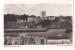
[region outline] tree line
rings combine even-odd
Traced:
[[[48,20],[50,19],[42,20],[36,24],[33,24],[36,22],[31,22],[33,23],[29,22],[33,25],[28,24],[32,27],[33,26],[41,25],[42,27],[46,27],[50,28],[48,27],[52,28],[50,27],[54,28],[53,27],[56,28],[64,28],[68,30],[67,32],[72,32],[72,16],[63,16],[55,17],[54,15],[55,19],[53,20]],[[22,20],[26,20],[27,22],[28,18],[29,17],[36,17],[38,16],[33,15],[30,16],[26,14],[21,15],[9,14],[5,14],[4,17],[4,25],[8,23],[6,22],[17,22],[17,20],[22,19]],[[60,21],[61,19],[66,20],[64,21]],[[42,18],[40,16],[37,17],[39,17]],[[23,22],[23,24],[24,24],[24,23]],[[54,27],[54,26],[55,26],[56,27]]]

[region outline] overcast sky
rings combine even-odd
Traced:
[[[12,14],[23,15],[21,14],[33,15],[40,16],[41,15],[41,11],[46,11],[46,16],[55,16],[64,15],[62,16],[72,15],[72,5],[70,4],[8,4],[4,5],[4,14]]]

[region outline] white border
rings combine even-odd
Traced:
[[[68,4],[73,4],[73,0],[40,0],[42,1],[38,0],[2,0],[0,3],[0,47],[4,47],[3,43],[4,39],[3,40],[4,34],[3,36],[4,32],[3,30],[4,26],[4,20],[3,16],[4,14],[4,10],[3,5],[6,4],[23,4],[27,3],[25,4],[33,3],[31,4],[40,3],[55,3],[66,4],[70,3]],[[58,47],[54,45],[55,46],[48,45],[44,46],[46,45],[42,46],[41,44],[41,46],[37,45],[39,46],[32,45],[34,46],[29,45],[31,46],[27,45],[29,46],[22,46],[23,49],[23,47],[30,48],[43,48],[41,47],[46,48],[64,48],[62,47],[68,48],[66,47],[71,48],[73,47],[71,46],[58,46]],[[74,43],[75,45],[75,40],[74,37],[75,39],[75,34],[74,27],[75,29],[74,25],[75,25],[74,21],[75,17],[74,17],[73,18],[73,38],[74,42],[73,40],[73,46],[75,46]],[[73,17],[74,15],[73,13]],[[14,46],[13,48],[15,48]],[[68,1],[69,1],[69,2],[68,3]],[[19,47],[18,46],[18,48],[19,48]]]

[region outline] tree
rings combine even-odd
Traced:
[[[37,17],[35,15],[31,15],[30,17]]]
[[[7,14],[5,15],[4,16],[4,22],[13,22],[18,20],[16,20],[17,18],[15,14]]]
[[[41,23],[39,23],[43,26],[41,27],[50,27],[52,22],[52,21],[48,19],[46,20],[41,21]]]
[[[24,20],[28,20],[28,18],[29,16],[25,14],[20,16],[22,17],[20,19]]]

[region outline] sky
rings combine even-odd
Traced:
[[[55,3],[51,4],[53,3],[49,4],[51,3],[46,4],[48,3],[43,4],[45,3],[40,4],[42,3],[38,4],[5,4],[4,7],[4,14],[15,14],[20,15],[24,14],[31,15],[41,16],[41,12],[44,11],[46,12],[46,16],[57,16],[61,15],[66,16],[70,16],[68,15],[72,16],[73,11],[72,6],[72,4],[60,4],[62,3],[58,4]]]

